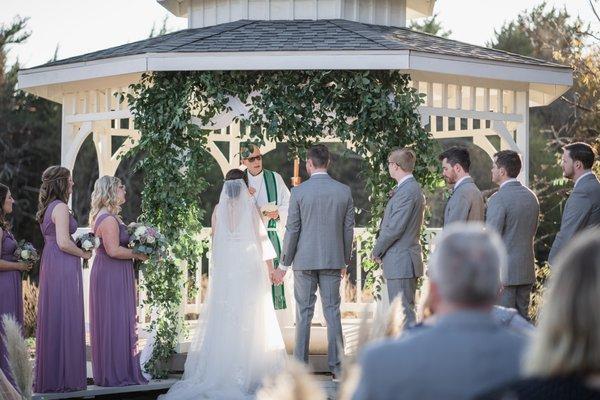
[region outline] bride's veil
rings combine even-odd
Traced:
[[[199,318],[197,331],[191,341],[185,366],[184,379],[178,388],[183,390],[186,385],[210,380],[218,374],[226,374],[228,366],[213,362],[208,366],[207,352],[216,352],[229,336],[229,332],[213,332],[218,327],[206,325],[208,319],[216,318],[220,320],[224,318],[223,311],[232,306],[237,298],[236,293],[241,293],[249,282],[244,282],[243,273],[256,264],[256,273],[250,272],[254,275],[261,274],[261,279],[268,282],[268,275],[263,260],[275,258],[275,251],[269,240],[266,229],[260,218],[259,212],[253,199],[250,195],[246,184],[242,179],[225,181],[223,186],[215,213],[216,219],[214,223],[208,294]],[[269,294],[265,285],[265,292]]]

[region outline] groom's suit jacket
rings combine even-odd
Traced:
[[[353,201],[349,187],[335,180],[328,175],[319,173],[312,175],[310,179],[292,189],[280,265],[288,267],[293,264],[293,270],[339,269],[349,265],[352,251],[354,220],[354,210]]]
[[[420,186],[414,177],[410,177],[398,186],[387,205],[381,222],[379,234],[374,247],[373,254],[383,260],[383,272],[386,279],[415,278],[423,275],[422,249],[420,242],[420,232],[424,217],[425,199]]]

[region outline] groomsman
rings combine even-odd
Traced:
[[[281,243],[278,232],[279,228],[285,226],[287,219],[290,195],[290,191],[285,184],[283,178],[277,172],[264,169],[262,161],[262,155],[258,146],[252,145],[242,147],[242,163],[246,168],[246,172],[248,179],[249,189],[253,196],[259,209],[263,209],[267,204],[271,203],[275,206],[268,210],[261,211],[261,216],[267,228],[268,236],[276,251],[277,257],[274,261],[274,267],[277,268],[281,251]],[[273,285],[272,292],[275,310],[281,310],[286,309],[287,307],[284,285]],[[292,323],[290,313],[286,312],[277,312],[279,322],[287,325]]]
[[[528,310],[532,285],[535,281],[534,239],[538,224],[539,214],[539,203],[535,194],[516,179],[522,167],[521,158],[517,152],[510,150],[504,150],[495,154],[491,172],[493,182],[499,185],[499,189],[488,201],[486,217],[486,225],[496,230],[500,235],[508,251],[508,263],[499,271],[503,290],[499,304],[505,307],[515,308],[523,317],[528,318]]]
[[[390,304],[396,296],[400,296],[407,323],[411,324],[415,322],[415,315],[414,304],[417,278],[423,275],[422,249],[420,242],[420,234],[424,216],[425,199],[420,186],[412,174],[416,160],[415,152],[409,148],[393,149],[388,158],[388,171],[391,177],[398,182],[386,207],[373,252],[373,259],[383,264],[383,273],[387,283]]]
[[[552,265],[560,251],[577,233],[589,227],[600,226],[600,184],[598,179],[591,170],[596,156],[592,147],[586,143],[578,142],[563,147],[562,164],[563,176],[574,181],[574,188],[565,205],[562,218],[560,230],[556,236],[550,252],[548,261]]]
[[[467,149],[459,147],[453,147],[440,154],[439,159],[442,163],[443,176],[447,184],[454,186],[445,208],[444,215],[444,227],[454,222],[461,221],[483,221],[485,209],[483,197],[480,191],[469,174],[470,164],[471,166],[470,156]]]

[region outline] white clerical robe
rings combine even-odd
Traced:
[[[281,243],[282,241],[282,234],[286,224],[288,213],[290,195],[290,191],[286,185],[281,175],[273,171],[275,177],[277,190],[277,204],[280,218],[277,222],[277,226]],[[267,195],[267,190],[263,172],[261,171],[258,175],[254,176],[252,174],[248,173],[249,186],[255,189],[254,197],[257,205],[260,208],[269,203]]]

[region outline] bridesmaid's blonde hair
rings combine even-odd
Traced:
[[[89,224],[92,229],[99,212],[102,208],[106,208],[112,215],[118,215],[121,210],[118,200],[117,191],[120,184],[121,186],[121,180],[117,177],[105,175],[96,180],[91,197],[91,208],[89,216]]]
[[[600,229],[594,228],[577,236],[562,252],[550,280],[549,290],[544,294],[544,304],[532,345],[525,359],[524,368],[527,375],[543,377],[577,375],[582,376],[600,372],[600,314],[597,310],[600,300]]]

